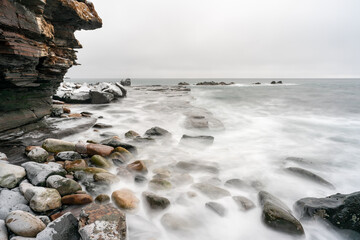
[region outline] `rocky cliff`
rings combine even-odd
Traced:
[[[102,21],[96,12],[92,3],[82,0],[0,0],[0,132],[32,122],[50,113],[51,105],[51,97],[61,82],[68,69],[76,64],[76,49],[82,47],[75,37],[74,32],[81,29],[88,30],[102,27]]]

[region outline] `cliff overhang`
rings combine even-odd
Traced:
[[[0,132],[9,129],[17,127],[37,120],[49,114],[51,109],[51,98],[62,81],[68,69],[77,64],[76,49],[82,47],[74,36],[74,32],[81,29],[88,30],[96,29],[102,27],[102,21],[95,10],[93,4],[85,0],[0,0]]]

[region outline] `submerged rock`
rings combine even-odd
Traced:
[[[167,198],[159,196],[155,194],[148,192],[143,192],[143,196],[151,209],[158,210],[163,210],[167,208],[170,204],[170,202]]]
[[[16,187],[21,180],[22,179],[25,177],[26,173],[24,168],[22,167],[6,163],[0,163],[0,187],[11,188],[9,189]]]
[[[262,191],[259,194],[259,200],[261,205],[263,209],[262,214],[262,218],[265,224],[275,230],[295,235],[304,235],[304,230],[301,224],[291,213],[290,209],[280,200],[274,196],[266,192]]]
[[[140,137],[140,136],[141,135],[136,132],[132,130],[129,130],[129,131],[125,133],[125,138],[130,138],[131,139],[135,138]]]
[[[170,137],[173,135],[170,132],[162,128],[158,127],[154,127],[150,129],[145,132],[146,137],[147,136],[154,137]]]
[[[241,211],[245,211],[255,208],[255,204],[249,199],[245,197],[241,196],[234,196],[232,197],[235,202],[238,206]]]
[[[52,175],[58,175],[65,176],[66,172],[62,167],[62,166],[56,163],[51,162],[47,164],[44,164],[32,162],[28,162],[21,165],[21,166],[25,168],[26,170],[27,177],[33,185],[38,185],[45,186],[45,182],[47,178],[48,177]]]
[[[129,170],[143,173],[147,173],[148,171],[146,166],[143,161],[139,160],[137,161],[136,161],[132,163],[128,164],[126,168]]]
[[[150,189],[155,190],[170,190],[172,188],[172,184],[168,181],[164,179],[152,179],[151,181],[150,179],[149,185],[148,183]]]
[[[207,208],[211,210],[218,215],[222,217],[224,217],[226,214],[226,210],[224,206],[219,203],[215,202],[207,202],[205,205]]]
[[[110,184],[116,183],[120,181],[119,177],[111,173],[95,173],[93,177],[95,182],[98,182]]]
[[[311,181],[313,181],[324,186],[328,187],[332,189],[335,189],[334,185],[333,185],[329,182],[321,177],[307,170],[301,168],[295,167],[290,167],[285,169],[287,170],[287,171],[292,173],[301,177],[303,177]]]
[[[243,180],[239,179],[230,179],[225,182],[225,186],[231,187],[239,189],[243,189],[243,188],[248,186],[248,184],[246,184]]]
[[[65,214],[55,220],[47,225],[47,227],[37,235],[36,240],[79,240],[80,236],[78,232],[78,220],[70,213],[65,213]]]
[[[356,192],[349,194],[340,194],[340,193],[323,198],[305,198],[301,199],[295,203],[294,208],[302,218],[321,218],[335,226],[341,229],[347,229],[355,231],[360,233],[360,213],[359,209],[360,203],[360,192]]]
[[[220,188],[208,183],[195,183],[197,184],[193,184],[192,186],[211,199],[218,199],[232,195],[227,190]]]
[[[198,172],[202,172],[217,173],[219,172],[218,168],[215,167],[209,164],[205,164],[197,162],[193,162],[179,161],[176,165],[177,168],[187,171]]]
[[[39,219],[33,215],[27,212],[17,210],[12,212],[7,216],[7,217],[5,221],[8,228],[17,235],[25,237],[36,237],[36,235],[40,232],[46,228],[45,224]]]
[[[111,204],[99,205],[101,204],[91,204],[83,209],[80,216],[79,227],[79,232],[82,238],[88,240],[115,240],[113,239],[122,240],[127,240],[127,230],[125,214]]]
[[[196,144],[201,145],[207,146],[212,145],[214,141],[214,137],[212,136],[195,136],[183,135],[180,141],[181,144],[190,145]]]

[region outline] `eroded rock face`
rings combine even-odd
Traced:
[[[74,32],[81,29],[90,30],[102,27],[102,21],[96,12],[92,3],[81,0],[41,0],[37,1],[15,0],[0,0],[0,111],[2,115],[0,119],[0,131],[2,131],[20,126],[36,120],[50,113],[51,105],[51,97],[58,87],[67,71],[70,67],[77,64],[75,48],[81,48],[79,42],[75,39]]]

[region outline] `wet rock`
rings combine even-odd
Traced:
[[[277,84],[282,84],[283,82],[282,81],[278,81]]]
[[[147,182],[147,178],[144,176],[140,175],[136,175],[134,179],[135,182],[139,184],[143,184]]]
[[[4,220],[0,220],[0,240],[8,240],[8,234],[5,222]]]
[[[139,160],[137,161],[136,161],[132,163],[128,164],[126,168],[131,171],[141,172],[142,173],[146,173],[148,172],[147,168],[144,163],[144,162]]]
[[[301,224],[291,213],[288,207],[280,200],[274,196],[266,192],[262,191],[259,193],[259,197],[260,203],[263,209],[262,218],[265,224],[275,230],[287,233],[294,235],[304,235],[304,230]]]
[[[125,133],[125,138],[133,139],[134,138],[140,137],[140,135],[136,132],[132,130],[129,131]]]
[[[330,223],[338,228],[352,230],[360,233],[360,214],[359,210],[360,198],[360,192],[356,192],[349,194],[340,194],[340,193],[323,198],[305,198],[301,199],[295,203],[294,208],[301,218],[320,218]]]
[[[139,200],[134,194],[131,190],[127,189],[122,189],[120,190],[114,191],[112,194],[112,199],[116,205],[120,208],[127,209],[136,209],[138,206]]]
[[[29,187],[26,191],[24,195],[26,199],[30,202],[30,208],[36,212],[44,212],[55,209],[61,207],[61,197],[58,191],[54,189],[50,188],[38,187]]]
[[[170,204],[170,202],[167,198],[159,196],[155,194],[148,192],[143,192],[143,194],[142,194],[148,204],[149,207],[154,210],[163,210],[167,208]]]
[[[73,195],[69,195],[63,196],[61,200],[62,204],[69,205],[80,205],[87,204],[93,202],[93,200],[91,196],[87,194],[71,194]]]
[[[226,210],[224,206],[216,202],[207,202],[205,205],[207,208],[211,210],[218,215],[222,217],[224,217],[226,214]]]
[[[271,81],[271,84],[276,84],[276,81]]]
[[[241,196],[234,196],[232,197],[235,202],[238,206],[241,211],[245,211],[255,208],[255,204],[249,199],[245,197]]]
[[[72,113],[71,112],[70,108],[66,107],[63,107],[63,112],[68,114]]]
[[[115,136],[114,137],[101,141],[101,144],[113,147],[115,148],[120,147],[124,148],[133,154],[137,154],[137,150],[135,146],[125,143],[121,142],[121,139],[119,137]]]
[[[21,193],[12,191],[5,189],[0,192],[0,219],[5,219],[10,212],[19,208],[19,206],[27,206],[28,202]]]
[[[127,240],[127,231],[125,214],[115,207],[111,204],[99,205],[101,204],[92,204],[84,208],[83,208],[79,223],[79,232],[82,238],[88,240],[112,240],[116,239],[121,240]]]
[[[192,184],[194,182],[193,178],[190,174],[186,173],[175,173],[171,176],[170,180],[174,185],[178,186],[182,186]]]
[[[208,129],[209,127],[209,123],[205,116],[198,115],[195,115],[191,116],[187,116],[187,118],[185,124],[186,128],[191,128],[204,129]]]
[[[86,168],[83,170],[84,172],[93,174],[98,173],[107,173],[107,171],[105,169],[93,167],[90,167]]]
[[[101,123],[97,123],[92,127],[95,128],[101,129],[108,128],[112,128],[112,125]]]
[[[105,194],[101,194],[99,195],[95,198],[95,202],[101,204],[105,204],[109,202],[110,202],[110,197],[107,195]]]
[[[74,143],[68,142],[62,140],[54,139],[49,139],[51,138],[47,139],[43,142],[42,148],[49,152],[55,153],[67,151],[75,151],[75,145]]]
[[[321,177],[307,170],[301,168],[295,167],[290,167],[285,169],[288,171],[298,176],[305,178],[309,180],[317,183],[324,186],[328,187],[332,189],[335,189],[334,185],[333,185],[329,182]]]
[[[62,166],[56,163],[51,162],[47,164],[44,164],[32,162],[28,162],[21,165],[21,166],[25,168],[26,172],[28,178],[32,184],[38,186],[38,185],[45,186],[45,182],[47,178],[48,177],[52,175],[58,175],[65,176],[66,172],[62,167]]]
[[[42,163],[46,161],[49,155],[47,151],[42,148],[36,148],[32,150],[27,155],[30,160],[33,161],[37,162]]]
[[[95,182],[99,182],[103,183],[110,184],[116,183],[120,181],[119,177],[113,174],[109,173],[98,173],[94,174],[94,178],[93,176]]]
[[[148,183],[150,189],[155,190],[170,190],[172,188],[172,184],[168,181],[164,179],[152,179],[149,183],[149,185]]]
[[[51,117],[60,117],[64,112],[62,107],[60,106],[54,106],[51,110]]]
[[[78,153],[74,151],[64,151],[66,152],[61,152],[55,155],[55,160],[60,161],[72,161],[82,159],[81,155]]]
[[[117,167],[117,176],[118,176],[122,179],[127,180],[131,180],[133,176],[132,175],[130,171],[123,167],[119,167],[118,169]]]
[[[225,183],[225,186],[231,187],[239,189],[244,189],[242,188],[247,187],[247,185],[243,180],[239,179],[229,179],[231,180],[227,180]]]
[[[21,180],[22,179],[25,177],[26,173],[24,168],[22,167],[6,163],[0,163],[0,187],[11,188],[9,189],[16,187]]]
[[[204,164],[196,162],[189,162],[181,161],[176,164],[177,169],[178,168],[186,171],[197,172],[202,172],[217,173],[219,172],[218,168],[215,167],[210,165],[211,164]]]
[[[92,195],[95,196],[97,195],[106,193],[110,191],[110,187],[109,184],[99,183],[89,182],[85,182],[84,185],[86,186],[86,190]]]
[[[53,176],[48,177],[46,181],[48,187],[56,189],[59,192],[61,196],[72,194],[82,189],[79,183],[71,179],[65,178],[61,176],[57,175],[53,175]]]
[[[66,171],[71,172],[80,171],[85,169],[89,166],[88,165],[85,160],[81,159],[82,160],[78,159],[80,160],[69,161],[65,161],[65,163],[64,167]]]
[[[129,239],[134,240],[144,240],[144,239],[148,240],[153,239],[158,239],[160,235],[161,237],[161,232],[156,225],[152,222],[138,215],[127,215],[127,223],[129,231]]]
[[[133,158],[132,154],[127,150],[125,148],[121,147],[116,147],[114,151],[119,153],[126,158],[124,159],[127,160],[128,160]]]
[[[171,137],[172,134],[166,130],[162,128],[158,127],[154,127],[150,129],[145,132],[146,137],[147,136],[154,137]]]
[[[193,184],[192,186],[211,199],[218,199],[232,195],[227,190],[217,187],[211,184],[205,183],[195,183],[197,184]]]
[[[109,103],[115,98],[113,94],[105,92],[95,91],[90,91],[90,96],[92,105],[93,104],[104,104]]]
[[[122,80],[120,81],[121,85],[126,86],[131,86],[131,80],[132,79],[128,78],[124,80]]]
[[[42,231],[37,235],[36,240],[79,240],[80,236],[78,232],[78,220],[70,213],[65,213],[65,214],[58,218],[52,222]]]
[[[106,168],[110,168],[111,166],[110,162],[106,159],[103,157],[99,155],[95,155],[91,157],[90,162],[95,165],[99,167]]]
[[[124,157],[121,153],[117,152],[115,152],[111,154],[108,158],[108,159],[112,160],[113,164],[116,166],[123,166],[127,161],[126,157]]]
[[[140,144],[148,144],[155,143],[155,139],[151,137],[137,137],[136,139],[135,137],[131,143]]]
[[[45,225],[41,220],[37,218],[33,215],[27,212],[17,210],[12,212],[7,216],[7,217],[5,221],[6,225],[11,231],[20,236],[27,237],[36,237],[36,235],[40,232],[45,229]]]
[[[178,84],[179,86],[190,85],[189,83],[185,82],[179,82]]]
[[[167,213],[165,214],[164,214],[160,221],[161,221],[162,224],[166,229],[178,231],[185,231],[192,227],[192,223],[186,219],[177,215],[171,213]]]
[[[91,156],[94,155],[99,155],[105,157],[110,155],[114,149],[113,147],[108,146],[100,144],[87,144],[86,147],[87,151],[86,153]]]
[[[212,136],[195,136],[183,135],[180,141],[181,144],[190,145],[196,144],[201,145],[207,146],[212,145],[214,141],[214,137]]]

